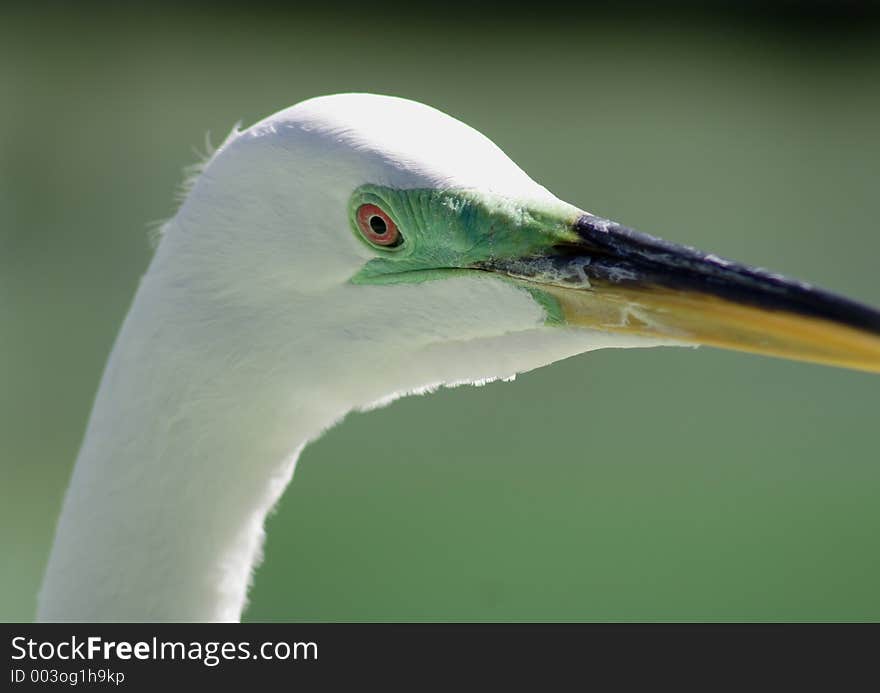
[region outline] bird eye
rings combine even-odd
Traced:
[[[403,241],[395,222],[379,207],[373,204],[363,204],[356,210],[356,218],[359,229],[363,236],[372,244],[387,248],[399,246]]]

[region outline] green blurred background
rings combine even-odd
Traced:
[[[624,10],[495,10],[445,4],[434,13],[367,3],[332,12],[263,6],[91,5],[0,9],[0,620],[30,620],[57,514],[105,358],[150,256],[148,224],[174,213],[173,191],[209,132],[216,144],[238,119],[247,124],[309,96],[351,90],[390,93],[428,102],[481,129],[537,179],[563,198],[641,229],[801,277],[880,306],[880,45],[874,16],[826,16],[791,5],[772,17],[677,5],[661,10],[630,4]],[[252,620],[608,620],[879,619],[880,615],[880,461],[876,450],[880,380],[875,376],[709,350],[610,351],[574,358],[503,384],[443,391],[349,418],[304,451],[292,485],[268,525],[268,541],[245,617]]]

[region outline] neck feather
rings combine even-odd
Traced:
[[[290,377],[290,355],[281,348],[277,354],[227,336],[269,330],[278,325],[242,325],[234,307],[214,312],[209,305],[192,310],[193,290],[155,281],[149,272],[121,331],[104,374],[63,507],[39,602],[38,619],[54,621],[157,621],[168,620],[235,621],[241,616],[252,571],[260,559],[264,520],[291,479],[298,454],[305,443],[346,412],[341,403],[316,406],[314,394],[298,390]],[[190,306],[188,318],[176,313],[183,300]]]

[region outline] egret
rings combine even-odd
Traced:
[[[880,312],[807,284],[648,236],[562,201],[534,181],[486,137],[456,119],[423,104],[388,96],[348,94],[314,98],[289,108],[230,135],[206,163],[164,231],[108,360],[63,505],[39,600],[38,619],[53,621],[236,621],[242,614],[252,573],[260,560],[265,518],[289,484],[301,449],[350,412],[375,407],[407,394],[429,392],[437,387],[501,379],[598,348],[709,345],[880,373]]]

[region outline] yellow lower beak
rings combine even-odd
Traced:
[[[654,286],[615,286],[592,282],[591,289],[576,289],[547,285],[541,287],[558,301],[566,324],[614,332],[668,338],[684,343],[704,345],[871,372],[880,373],[880,335],[826,319],[739,303],[709,294]]]

